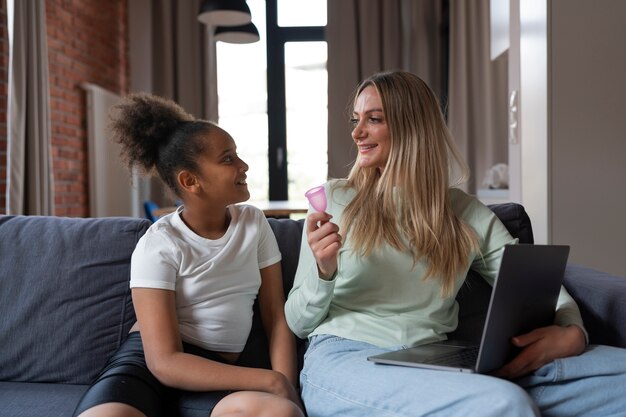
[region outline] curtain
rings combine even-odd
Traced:
[[[49,103],[48,70],[45,7],[45,0],[14,1],[12,41],[10,47],[8,116],[7,185],[7,214],[53,215],[54,201]]]
[[[426,81],[438,94],[441,90],[441,72],[442,62],[440,33],[442,21],[442,0],[328,0],[327,5],[328,18],[326,32],[328,47],[328,178],[341,178],[347,175],[356,157],[356,149],[352,141],[347,121],[351,95],[360,81],[379,71],[401,69],[413,72]]]
[[[474,193],[480,188],[485,188],[482,183],[486,170],[498,163],[507,163],[508,159],[507,101],[508,91],[508,78],[507,53],[502,54],[493,62],[490,58],[490,23],[489,0],[478,0],[470,2],[463,0],[450,0],[450,49],[448,122],[453,135],[471,170],[471,177],[465,188],[469,193]]]
[[[197,20],[201,0],[154,0],[153,5],[153,85],[154,93],[172,99],[196,117],[213,120],[217,120],[217,98],[215,47],[210,31]],[[205,94],[197,94],[200,90]]]
[[[218,117],[218,109],[216,55],[215,41],[213,39],[213,28],[209,28],[197,20],[201,0],[152,0],[152,93],[173,100],[182,106],[186,111],[198,118],[216,121]],[[150,182],[149,198],[161,205],[170,205],[174,203],[175,198],[159,178],[154,177]]]

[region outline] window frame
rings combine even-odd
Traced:
[[[269,201],[289,200],[288,189],[287,130],[285,71],[285,42],[301,42],[326,41],[325,34],[325,26],[300,26],[282,27],[278,25],[277,6],[277,0],[266,0],[267,68],[267,92],[268,141]]]

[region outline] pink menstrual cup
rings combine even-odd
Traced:
[[[316,211],[321,212],[325,211],[327,207],[327,201],[324,186],[319,186],[311,189],[306,192],[305,195],[311,205]]]

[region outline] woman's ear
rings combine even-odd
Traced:
[[[196,175],[186,170],[181,170],[177,176],[177,180],[181,189],[187,192],[196,194],[200,189],[200,185]]]

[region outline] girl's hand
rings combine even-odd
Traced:
[[[584,333],[578,326],[574,325],[563,327],[554,325],[534,330],[526,334],[512,338],[512,344],[523,349],[513,360],[503,367],[493,373],[494,376],[509,379],[515,379],[526,375],[536,370],[542,366],[556,359],[565,357],[578,355],[584,351],[586,344]]]
[[[337,269],[337,256],[342,243],[342,239],[337,225],[330,222],[332,216],[324,212],[316,212],[309,215],[306,222],[307,234],[307,241],[312,250],[318,266],[320,277],[328,280],[333,276]]]
[[[268,391],[273,394],[287,399],[291,401],[297,405],[304,412],[304,407],[299,395],[295,388],[284,375],[279,372],[271,371],[271,380],[266,387],[269,387]]]

